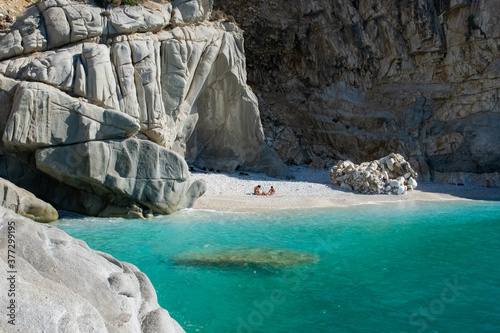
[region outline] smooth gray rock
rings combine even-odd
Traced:
[[[11,112],[15,94],[16,90],[17,90],[18,82],[0,75],[0,105],[3,107],[0,107],[0,133],[4,133],[6,124]],[[0,153],[3,153],[4,149],[3,141],[0,141]]]
[[[23,189],[4,179],[0,178],[0,197],[1,199],[0,206],[10,209],[16,213],[33,220],[37,222],[51,222],[58,219],[58,212],[49,204],[39,199],[31,193]]]
[[[99,102],[110,108],[118,110],[119,106],[117,95],[116,84],[114,77],[114,70],[110,61],[109,50],[106,45],[93,43],[84,43],[82,53],[82,61],[85,66],[86,74],[86,97],[92,102]]]
[[[176,26],[182,26],[199,22],[200,21],[206,20],[210,17],[211,9],[212,11],[213,0],[173,0],[172,23]]]
[[[19,30],[14,30],[5,35],[0,37],[0,60],[10,58],[22,54],[24,49],[22,46],[22,38]]]
[[[14,28],[19,30],[22,38],[23,54],[29,54],[35,52],[41,51],[47,48],[47,35],[41,12],[35,7],[31,7],[26,10],[26,12],[19,16],[14,26]]]
[[[0,73],[15,79],[43,82],[69,93],[86,98],[92,103],[107,108],[121,111],[137,119],[141,127],[141,132],[154,142],[179,153],[198,166],[232,172],[237,168],[244,170],[261,172],[280,177],[290,176],[286,168],[273,151],[265,146],[257,99],[246,83],[245,56],[243,50],[243,39],[238,27],[217,22],[209,23],[206,19],[211,7],[211,1],[199,1],[177,1],[174,5],[186,15],[195,17],[198,23],[152,34],[158,29],[146,24],[148,15],[165,19],[171,5],[150,4],[146,7],[130,7],[108,8],[110,15],[97,16],[100,9],[79,3],[64,1],[47,1],[39,3],[40,12],[53,11],[57,8],[63,8],[69,21],[73,42],[85,37],[81,43],[51,51],[40,52],[29,57],[15,58],[0,62]],[[86,41],[100,34],[101,23],[108,26],[100,36],[115,36],[108,39],[106,44]],[[122,30],[108,27],[123,22]],[[149,31],[143,34],[130,34],[137,31]],[[37,17],[35,11],[30,17]]]
[[[104,9],[97,7],[90,6],[83,4],[79,4],[77,3],[70,6],[64,6],[63,9],[66,15],[71,31],[70,39],[72,43],[94,37],[98,37],[102,35],[105,28],[105,18],[101,15]]]
[[[64,90],[70,90],[73,83],[74,72],[73,61],[73,55],[65,49],[60,52],[47,52],[45,57],[36,58],[30,63],[18,72],[22,72],[22,79],[32,81],[44,82]]]
[[[107,7],[110,13],[109,22],[109,35],[120,34],[129,34],[137,32],[145,32],[149,31],[153,32],[157,32],[170,23],[172,5],[169,3],[165,4],[157,3],[148,3],[148,6],[122,6],[114,8]]]
[[[67,95],[54,88],[38,83],[23,82],[19,84],[14,99],[10,116],[7,122],[3,138],[6,150],[13,151],[33,151],[41,147],[60,145],[65,145],[94,140],[99,140],[128,137],[136,133],[139,129],[137,122],[132,118],[120,112],[109,110],[78,100]]]
[[[89,215],[142,217],[151,213],[169,213],[191,205],[204,192],[205,185],[199,182],[191,183],[184,158],[197,166],[231,172],[237,169],[266,173],[271,176],[286,177],[290,175],[286,167],[265,143],[256,96],[247,85],[242,32],[234,23],[208,20],[213,2],[205,0],[186,1],[164,4],[148,2],[136,7],[124,6],[103,8],[68,0],[45,0],[30,8],[12,27],[12,36],[19,33],[22,39],[20,44],[12,39],[0,37],[0,43],[6,42],[15,53],[0,55],[0,74],[22,82],[10,81],[0,75],[0,99],[7,107],[0,122],[7,155],[1,156],[0,173],[57,206]],[[172,5],[176,8],[177,18],[171,19]],[[122,140],[133,135],[139,139]],[[163,30],[169,23],[176,27]]]
[[[192,206],[195,200],[205,192],[205,186],[203,181],[191,182],[187,164],[181,156],[174,152],[161,147],[149,141],[130,138],[125,140],[107,141],[97,141],[68,146],[49,148],[38,150],[36,154],[36,162],[37,168],[62,182],[79,189],[91,191],[103,197],[114,196],[114,202],[120,205],[129,205],[136,202],[141,205],[151,209],[157,214],[169,214],[177,210]]]
[[[126,206],[119,207],[115,204],[111,203],[112,198],[104,198],[90,191],[83,191],[60,182],[30,165],[32,157],[28,155],[18,153],[15,157],[10,155],[0,155],[0,177],[7,179],[14,183],[18,186],[29,191],[38,197],[43,199],[57,208],[85,215],[98,216],[104,211],[109,211],[113,206],[115,212],[120,213],[113,216],[125,217],[135,208]]]
[[[7,254],[7,235],[10,227],[15,229],[16,249],[15,277],[17,314],[15,324],[16,332],[101,332],[128,333],[135,332],[180,333],[185,332],[168,313],[158,305],[156,293],[149,279],[133,265],[125,262],[120,262],[108,254],[90,249],[85,242],[71,237],[59,229],[34,222],[15,214],[0,206],[0,250]],[[6,256],[1,256],[2,267],[7,267]],[[5,279],[2,285],[7,283]]]
[[[66,17],[65,11],[60,7],[52,7],[43,11],[43,17],[44,19],[48,37],[48,48],[53,48],[61,46],[68,44],[71,40],[71,29]]]

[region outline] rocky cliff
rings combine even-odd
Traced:
[[[90,249],[85,242],[71,237],[61,230],[26,219],[0,206],[0,263],[4,268],[10,267],[1,283],[4,292],[0,298],[6,309],[2,324],[2,332],[98,332],[129,333],[133,332],[150,333],[180,333],[184,331],[175,320],[170,317],[169,313],[158,305],[156,292],[147,276],[131,264],[119,261],[108,254]],[[15,251],[7,253],[15,244]]]
[[[266,0],[215,0],[215,7],[233,15],[245,32],[249,82],[259,99],[265,132],[269,142],[287,163],[304,164],[310,163],[316,167],[330,167],[335,160],[350,159],[357,163],[378,159],[392,152],[402,153],[424,178],[453,183],[472,183],[485,186],[500,186],[499,172],[500,168],[500,112],[498,102],[500,95],[500,53],[498,44],[500,35],[500,2],[492,0],[325,0],[292,0],[288,1]]]
[[[235,24],[221,17],[211,19],[211,0],[177,0],[166,3],[146,2],[141,6],[100,7],[90,2],[63,0],[44,0],[29,8],[0,38],[0,128],[3,134],[0,163],[0,175],[62,208],[90,215],[109,216],[117,215],[135,217],[149,211],[162,214],[191,206],[204,191],[204,183],[191,181],[186,161],[201,168],[230,172],[237,170],[264,172],[274,176],[287,177],[287,170],[276,154],[265,143],[256,96],[246,84],[246,70],[242,33]]]

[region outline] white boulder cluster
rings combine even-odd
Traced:
[[[418,174],[413,170],[408,162],[399,154],[392,154],[375,161],[362,163],[358,165],[350,161],[339,161],[330,171],[330,175],[331,183],[339,186],[344,189],[361,193],[380,194],[389,194],[402,195],[416,188],[418,184],[416,180]]]

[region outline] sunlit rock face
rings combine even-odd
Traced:
[[[20,188],[8,181],[0,178],[0,196],[2,199],[0,202],[0,206],[7,208],[18,214],[31,219],[37,222],[52,222],[58,219],[58,212],[49,204],[37,198],[31,193],[21,188]]]
[[[215,6],[234,16],[245,31],[249,83],[258,96],[266,135],[282,159],[289,163],[309,163],[314,167],[331,167],[336,160],[351,160],[356,163],[375,160],[394,152],[402,154],[424,179],[433,178],[445,182],[499,186],[500,152],[497,148],[500,144],[498,96],[500,91],[500,52],[498,46],[500,35],[500,2],[489,0],[375,0],[344,1],[338,0],[245,1],[217,0]]]
[[[71,237],[60,229],[31,221],[0,206],[0,232],[6,235],[15,233],[16,239],[15,265],[16,271],[14,276],[16,289],[15,302],[18,316],[14,320],[16,332],[86,332],[145,333],[181,333],[185,332],[166,310],[159,306],[155,290],[148,277],[135,266],[129,263],[120,261],[106,253],[93,250],[83,241]],[[0,242],[0,250],[6,253],[10,246],[5,237]],[[13,263],[1,255],[0,263],[4,268]]]
[[[361,163],[360,165],[355,164],[350,161],[339,161],[330,171],[330,179],[332,184],[339,186],[343,189],[360,193],[379,194],[389,194],[402,195],[416,188],[418,184],[416,180],[418,174],[413,170],[408,162],[399,154],[392,154],[375,161]]]
[[[210,267],[226,269],[244,269],[248,267],[273,268],[281,268],[299,265],[303,265],[315,263],[319,261],[319,257],[315,254],[303,251],[295,251],[284,249],[278,249],[262,247],[238,247],[232,248],[213,250],[191,251],[180,253],[171,258],[176,264],[186,266]]]
[[[264,172],[272,176],[286,177],[290,174],[275,152],[266,145],[256,97],[246,83],[246,67],[242,33],[236,24],[222,18],[211,19],[212,2],[207,0],[174,1],[167,3],[145,2],[143,6],[123,6],[102,8],[88,2],[64,0],[44,0],[29,8],[12,26],[10,31],[0,35],[0,128],[2,136],[0,174],[59,207],[91,215],[111,215],[128,216],[131,211],[150,210],[154,213],[168,213],[190,206],[205,190],[204,183],[190,180],[187,163],[203,168],[227,172],[238,170]],[[75,202],[68,205],[67,196],[75,197]],[[52,195],[54,185],[62,195]],[[21,165],[24,175],[13,171]],[[27,179],[38,178],[38,182],[30,183]]]

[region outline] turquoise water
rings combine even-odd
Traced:
[[[118,259],[132,263],[148,275],[157,291],[160,305],[168,310],[187,332],[490,332],[500,332],[500,202],[481,202],[452,201],[448,202],[406,202],[331,209],[275,212],[271,214],[227,213],[188,210],[146,221],[134,220],[84,218],[68,216],[53,224],[75,237],[83,239],[93,248],[110,253]],[[294,266],[277,268],[255,265],[240,267],[181,266],[174,263],[172,257],[185,251],[200,252],[243,247],[261,247],[309,252],[318,256],[320,261]]]

